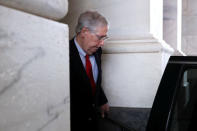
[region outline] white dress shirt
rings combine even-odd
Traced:
[[[89,56],[89,58],[92,66],[92,70],[95,83],[97,82],[98,76],[98,68],[94,55],[93,55]],[[83,64],[84,68],[86,68],[86,60],[85,55],[86,57],[86,52],[82,49],[76,40],[76,36],[74,39],[74,41],[76,46],[78,50],[81,60]]]

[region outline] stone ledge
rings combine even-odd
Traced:
[[[163,52],[161,51],[167,52],[171,54],[172,54],[174,50],[167,44],[166,45],[165,41],[159,41],[156,39],[151,38],[149,39],[136,39],[118,40],[109,40],[105,42],[105,46],[103,48],[103,53],[106,54],[112,54],[129,53],[146,53]]]
[[[2,5],[7,7],[12,8],[26,12],[32,14],[40,16],[51,19],[58,20],[62,18],[67,14],[68,10],[68,1],[66,0],[19,0],[15,1],[11,0],[0,0],[0,5]]]

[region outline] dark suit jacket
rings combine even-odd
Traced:
[[[98,79],[96,85],[96,91],[95,96],[92,96],[92,90],[91,86],[90,81],[86,73],[85,69],[83,65],[78,51],[74,42],[74,39],[70,40],[70,85],[71,105],[71,131],[79,131],[79,129],[82,131],[86,131],[87,129],[96,118],[96,108],[100,106],[107,103],[107,99],[101,87],[101,55],[102,51],[100,47],[94,54],[97,63],[98,69]]]

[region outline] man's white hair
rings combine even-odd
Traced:
[[[80,33],[83,27],[85,27],[89,29],[89,30],[94,32],[95,31],[97,27],[102,26],[100,27],[104,26],[108,26],[108,23],[105,17],[100,14],[96,11],[87,11],[83,13],[79,16],[79,17],[77,25],[75,30],[77,35],[79,33]]]

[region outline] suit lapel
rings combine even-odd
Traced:
[[[79,69],[79,73],[81,73],[83,77],[84,80],[90,85],[91,85],[89,79],[87,75],[84,67],[82,62],[78,51],[76,46],[74,42],[74,39],[72,39],[70,43],[71,43],[70,46],[70,56],[74,58],[71,59],[75,61],[72,61],[76,63],[71,65],[80,65],[78,71]],[[98,66],[98,77],[96,85],[99,86],[100,86],[101,82],[101,57],[100,59],[101,52],[101,48],[99,48],[98,51],[93,54],[95,58],[97,66]]]
[[[70,49],[70,53],[71,57],[74,57],[72,58],[73,62],[74,62],[76,63],[71,65],[77,65],[77,67],[80,67],[78,69],[76,68],[79,72],[79,73],[83,75],[80,76],[84,76],[81,78],[83,79],[88,83],[90,84],[89,80],[84,67],[82,62],[78,51],[76,46],[74,42],[74,39],[71,40]]]

